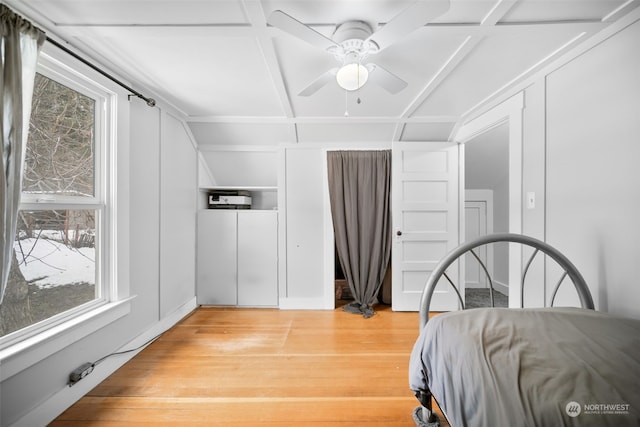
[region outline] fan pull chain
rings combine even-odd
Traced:
[[[344,115],[345,117],[349,117],[348,106],[348,92],[349,91],[345,90],[345,111]]]
[[[356,100],[357,104],[360,104],[361,102],[359,95],[361,87],[360,82],[360,70],[361,62],[358,62],[357,75],[357,81],[358,79],[357,86],[357,98]]]

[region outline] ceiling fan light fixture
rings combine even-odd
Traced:
[[[345,90],[350,91],[354,91],[362,87],[366,82],[368,78],[369,72],[366,67],[365,67],[359,63],[350,63],[342,66],[336,73],[336,80],[339,86]]]

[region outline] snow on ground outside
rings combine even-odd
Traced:
[[[95,248],[72,248],[56,241],[45,239],[26,238],[14,243],[14,247],[21,271],[27,281],[35,284],[40,288],[48,288],[62,285],[77,284],[95,284]]]

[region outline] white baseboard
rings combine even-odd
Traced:
[[[493,284],[494,285],[494,289],[503,294],[508,296],[509,294],[509,289],[508,285],[505,284],[500,282],[494,281]]]
[[[47,425],[63,412],[141,351],[141,349],[134,352],[128,353],[107,359],[95,366],[91,374],[72,387],[66,386],[11,425],[13,427],[30,427]],[[146,331],[115,351],[125,351],[139,346],[172,327],[197,307],[195,297],[159,321]]]

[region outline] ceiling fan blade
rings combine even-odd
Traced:
[[[395,94],[401,91],[408,85],[407,82],[377,64],[370,63],[366,65],[369,72],[368,82],[379,85],[380,86],[391,94]]]
[[[272,26],[276,27],[306,42],[325,50],[339,46],[334,41],[297,20],[284,12],[275,9],[268,18],[267,23]]]
[[[450,6],[449,0],[419,0],[401,12],[370,36],[367,40],[376,44],[380,50],[384,49],[399,39],[429,22],[435,18],[447,12]]]
[[[335,80],[335,78],[338,68],[334,68],[329,70],[321,75],[309,85],[298,94],[298,96],[308,96],[312,95],[332,80]]]

